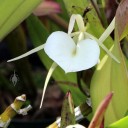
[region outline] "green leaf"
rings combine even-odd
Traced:
[[[126,35],[127,37],[128,31],[128,0],[122,0],[118,7],[116,13],[116,17],[115,15],[116,19],[116,25],[118,33],[119,38],[120,40],[124,38]]]
[[[1,11],[0,18],[0,40],[1,40],[11,31],[24,20],[27,16],[31,14],[33,10],[42,0],[12,0],[14,1],[6,0],[2,0],[4,1],[0,1],[0,13]]]
[[[128,126],[128,116],[127,116],[123,118],[116,122],[115,122],[109,126],[105,128],[127,128]]]
[[[76,121],[75,120],[74,106],[71,94],[72,93],[68,92],[67,93],[63,102],[61,114],[61,124],[60,128],[65,128],[66,126],[75,124]]]
[[[45,27],[40,21],[38,18],[33,15],[31,15],[27,20],[27,25],[30,37],[34,46],[35,47],[36,47],[43,44],[46,40],[49,35],[49,33],[48,31]],[[53,78],[57,81],[68,83],[68,82],[71,83],[75,83],[75,84],[77,83],[76,79],[76,75],[75,73],[71,73],[65,74],[65,72],[59,67],[57,67],[53,74]],[[65,93],[69,90],[73,91],[72,92],[72,96],[74,100],[75,105],[78,105],[86,99],[85,95],[82,93],[81,92],[78,88],[79,87],[74,87],[69,85],[59,84],[63,86],[60,86]],[[49,70],[49,69],[53,62],[45,53],[43,50],[41,51],[39,51],[38,54],[40,58],[40,59],[47,69]],[[78,96],[79,94],[79,98]]]
[[[128,109],[128,91],[127,93],[128,87],[128,76],[127,72],[126,65],[123,54],[120,47],[120,43],[117,35],[117,31],[115,31],[115,41],[114,45],[111,49],[112,53],[119,59],[120,63],[118,63],[116,62],[107,55],[102,59],[95,72],[92,79],[91,84],[91,89],[90,87],[91,94],[93,111],[96,111],[96,109],[99,104],[102,100],[106,94],[112,91],[114,92],[114,95],[112,100],[106,112],[105,117],[105,126],[107,126],[112,123],[124,117],[125,114]]]

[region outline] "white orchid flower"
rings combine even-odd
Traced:
[[[87,128],[79,124],[74,124],[76,125],[70,125],[65,128]]]
[[[115,61],[119,62],[109,50],[102,44],[104,41],[110,34],[113,30],[115,25],[115,18],[112,22],[99,39],[98,39],[92,35],[86,32],[85,29],[83,18],[78,14],[73,14],[70,19],[68,31],[68,33],[63,32],[61,31],[53,32],[48,38],[45,44],[42,45],[37,47],[34,49],[22,55],[8,61],[9,62],[17,60],[27,56],[40,50],[44,49],[45,52],[54,62],[49,70],[44,86],[41,103],[40,107],[41,109],[42,105],[46,89],[47,85],[52,74],[56,67],[59,65],[66,73],[71,72],[75,72],[88,69],[92,67],[97,64],[99,60],[100,50],[99,46],[101,46]],[[76,21],[79,30],[76,32],[74,32],[72,33],[74,26],[74,25]]]

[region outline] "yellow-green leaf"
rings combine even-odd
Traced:
[[[123,118],[116,122],[115,122],[106,128],[128,128],[128,116],[127,116]]]
[[[0,40],[1,40],[11,31],[19,24],[29,15],[31,14],[33,10],[42,0],[12,0],[14,1],[8,0],[1,0],[0,3]]]
[[[125,114],[128,109],[128,76],[126,66],[124,59],[124,57],[120,48],[120,45],[119,40],[117,35],[117,31],[116,30],[115,39],[115,43],[113,47],[111,49],[112,53],[119,59],[120,63],[118,63],[116,62],[107,55],[102,59],[95,72],[92,79],[91,84],[91,90],[90,88],[92,101],[93,112],[95,112],[97,108],[97,107],[107,93],[113,91],[114,93],[113,99],[112,100],[106,112],[105,117],[105,126],[110,124],[122,118]]]

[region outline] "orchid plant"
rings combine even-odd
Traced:
[[[84,22],[82,16],[78,14],[73,14],[71,17],[69,22],[68,33],[67,33],[60,31],[53,32],[48,38],[46,41],[46,43],[33,49],[30,51],[22,55],[10,60],[7,61],[9,62],[14,61],[25,57],[40,50],[44,49],[45,53],[54,61],[47,75],[44,86],[40,107],[41,109],[42,105],[46,89],[50,78],[53,72],[56,68],[59,65],[66,73],[71,72],[75,72],[85,70],[90,68],[94,66],[101,61],[99,60],[100,52],[100,47],[118,63],[120,63],[118,59],[107,49],[103,43],[113,30],[115,26],[115,17],[112,21],[108,27],[100,37],[99,39],[98,39],[86,31],[86,27],[84,24]],[[74,31],[75,22],[77,23],[78,31]]]

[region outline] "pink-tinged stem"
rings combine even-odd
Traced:
[[[90,124],[88,128],[96,128],[97,126],[97,128],[101,126],[103,120],[104,114],[112,98],[113,94],[113,92],[112,92],[108,94],[105,98],[100,104],[97,109],[97,110],[94,115]]]

